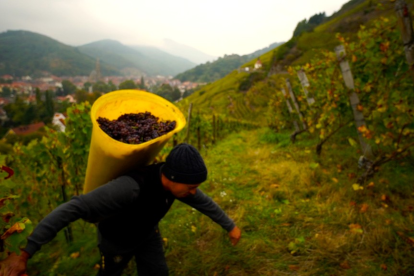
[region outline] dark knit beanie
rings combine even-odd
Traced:
[[[203,182],[207,179],[207,169],[203,160],[203,159],[197,149],[190,145],[185,143],[182,143],[173,148],[166,159],[166,161],[162,168],[162,173],[170,180],[178,183],[189,184],[199,184]]]

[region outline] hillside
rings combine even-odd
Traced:
[[[412,219],[413,215],[412,182],[414,171],[407,161],[398,167],[388,166],[381,170],[369,189],[355,191],[351,188],[352,178],[358,171],[355,165],[356,161],[342,137],[335,142],[335,151],[328,152],[324,159],[318,159],[312,154],[314,141],[308,137],[299,143],[291,144],[287,133],[274,133],[264,128],[230,134],[200,151],[209,170],[208,180],[200,186],[201,190],[214,200],[235,222],[242,231],[242,238],[236,246],[231,245],[227,232],[205,215],[177,200],[160,224],[167,261],[171,275],[191,276],[196,275],[256,276],[293,275],[313,276],[318,275],[413,275],[414,271],[412,243],[413,231]],[[95,275],[100,256],[96,243],[97,227],[82,220],[71,223],[73,242],[68,243],[62,230],[52,242],[46,244],[28,262],[27,275],[72,275],[75,267],[77,276]],[[37,180],[32,168],[39,168],[39,155],[32,147],[47,149],[48,143],[25,147],[16,155],[19,162],[13,167],[17,172],[13,179],[22,191],[19,199],[24,203],[15,203],[21,213],[30,218],[35,226],[50,209],[50,205],[56,206],[60,200],[58,195],[59,181],[53,162],[41,162],[46,169],[41,181]],[[68,167],[86,168],[87,151],[81,160],[71,155],[63,160]],[[135,262],[131,261],[123,275],[137,275]],[[75,147],[78,151],[85,135],[80,135],[78,127]],[[75,182],[65,188],[73,194]],[[41,161],[51,157],[43,153]],[[171,149],[172,143],[167,143],[166,148]],[[84,176],[76,170],[76,177]],[[75,164],[69,163],[72,159],[76,160]]]
[[[236,54],[228,55],[221,57],[214,61],[199,65],[189,70],[175,76],[175,78],[181,81],[187,81],[203,83],[207,83],[215,81],[224,77],[231,72],[252,59],[256,58],[267,52],[273,50],[283,43],[277,42],[272,44],[265,48],[256,51],[250,54],[241,56]]]
[[[0,74],[11,74],[16,76],[33,75],[40,75],[45,71],[58,76],[79,75],[89,75],[91,71],[95,68],[96,59],[85,55],[75,48],[61,43],[44,35],[26,31],[7,31],[0,34]],[[101,63],[101,73],[104,75],[116,75],[120,74],[118,70],[109,64]]]
[[[99,41],[78,47],[69,46],[51,38],[38,33],[23,31],[9,31],[0,33],[0,74],[10,74],[16,76],[22,76],[27,75],[38,76],[46,72],[59,76],[64,76],[89,75],[95,68],[98,57],[100,61],[101,74],[105,76],[110,75],[123,75],[133,72],[138,75],[175,75],[197,65],[183,58],[171,55],[154,47],[136,46],[128,47],[116,41],[110,40]]]
[[[158,75],[174,75],[196,66],[195,64],[185,59],[171,55],[154,47],[136,46],[126,46],[117,41],[111,40],[103,40],[80,46],[78,47],[79,51],[94,58],[98,58],[106,63],[114,65],[118,70],[135,69],[139,72],[153,76]]]
[[[354,40],[361,25],[369,26],[374,20],[384,16],[395,16],[394,2],[382,0],[373,1],[353,0],[347,3],[337,12],[310,31],[304,32],[278,47],[260,56],[263,66],[262,70],[254,73],[239,72],[235,70],[221,79],[202,87],[184,100],[180,104],[185,110],[191,101],[196,108],[207,113],[213,110],[220,114],[225,114],[234,118],[256,121],[262,114],[266,113],[269,101],[276,92],[267,81],[269,77],[283,79],[287,77],[287,70],[289,66],[297,66],[306,64],[323,51],[333,51],[335,47],[341,43],[336,37],[338,33],[350,40]],[[251,59],[240,67],[252,67],[257,59]],[[247,89],[255,86],[261,86],[260,92]],[[408,0],[410,7],[414,4],[414,0]],[[260,121],[265,123],[265,119]]]

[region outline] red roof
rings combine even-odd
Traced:
[[[0,96],[0,105],[6,105],[10,103],[11,102],[7,99],[5,98],[1,98]]]
[[[12,129],[13,132],[17,135],[25,135],[30,134],[37,131],[38,130],[42,127],[43,127],[46,125],[42,122],[38,122],[40,123],[35,123],[30,125],[22,126],[17,127]]]
[[[10,75],[4,75],[0,78],[7,80],[11,80],[14,78]]]

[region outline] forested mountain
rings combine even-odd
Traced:
[[[117,41],[111,40],[102,40],[78,47],[79,51],[92,57],[97,58],[107,63],[115,66],[118,70],[134,69],[138,72],[144,72],[144,73],[152,76],[157,75],[174,75],[194,67],[196,64],[183,58],[171,55],[154,47],[140,46],[127,46]]]
[[[60,76],[88,75],[95,69],[97,59],[100,59],[100,68],[102,76],[109,75],[123,75],[132,73],[138,75],[174,75],[196,66],[196,64],[180,57],[174,56],[153,47],[137,46],[126,46],[116,41],[110,40],[105,40],[92,43],[78,47],[73,47],[62,43],[49,37],[36,33],[22,30],[20,31],[9,31],[0,33],[0,74],[10,74],[16,76],[22,76],[27,75],[38,76],[45,72]]]
[[[185,72],[183,75],[178,75],[178,79],[202,82],[210,82],[223,77],[246,62],[279,45],[275,43],[266,48],[257,51],[251,54],[242,56],[234,55],[229,55],[212,62],[196,66],[196,64],[184,58],[172,55],[155,47],[134,45],[128,46],[113,40],[103,40],[76,47],[69,46],[51,38],[40,34],[21,30],[23,31],[9,31],[0,33],[0,74],[10,74],[16,76],[22,76],[27,75],[38,76],[46,72],[59,76],[89,75],[95,69],[97,58],[100,62],[100,68],[102,76],[111,75],[143,75],[154,76],[158,75],[173,76]]]
[[[16,76],[33,75],[33,76],[40,75],[45,71],[58,76],[79,75],[89,75],[94,68],[97,60],[80,52],[77,48],[66,45],[46,36],[28,31],[7,31],[0,34],[0,74],[11,74]],[[104,75],[120,75],[119,70],[112,66],[103,62],[101,65],[101,73]]]
[[[206,83],[212,82],[224,77],[231,72],[252,59],[256,58],[265,53],[276,48],[283,43],[278,42],[277,43],[273,43],[267,47],[256,51],[250,54],[241,56],[236,54],[228,55],[223,56],[225,57],[219,57],[217,60],[196,66],[196,67],[185,72],[177,75],[175,78],[181,81],[186,81]]]

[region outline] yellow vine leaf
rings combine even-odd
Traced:
[[[352,62],[354,63],[358,60],[356,56],[354,54],[352,57]]]
[[[349,228],[352,233],[358,234],[362,234],[363,232],[361,225],[357,224],[351,224],[350,223]]]
[[[362,205],[360,211],[362,213],[368,212],[366,211],[369,209],[369,205],[365,203],[363,204]]]
[[[353,147],[358,147],[358,146],[357,142],[353,139],[352,138],[348,138],[348,140],[349,144]]]
[[[73,259],[75,259],[79,257],[80,255],[80,253],[79,252],[75,252],[73,253],[69,256]]]
[[[361,190],[365,189],[363,187],[356,183],[352,185],[352,186],[355,191]]]
[[[4,233],[1,237],[3,240],[9,237],[10,236],[15,232],[20,233],[25,229],[25,225],[24,222],[17,222]]]

